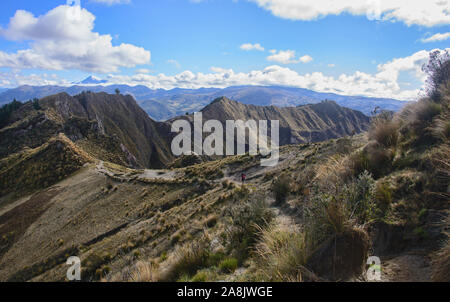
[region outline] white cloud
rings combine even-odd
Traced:
[[[15,87],[23,85],[37,86],[52,85],[57,85],[64,86],[72,84],[64,79],[59,78],[56,74],[46,74],[48,73],[40,74],[36,74],[24,75],[19,72],[14,71],[10,72],[0,72],[0,87]]]
[[[91,0],[92,2],[103,3],[108,5],[121,4],[128,4],[132,1],[128,0]]]
[[[269,61],[275,62],[283,64],[292,64],[303,63],[307,63],[313,60],[313,58],[308,55],[305,55],[295,60],[296,56],[295,51],[291,50],[282,50],[278,51],[274,50],[271,50],[272,55],[268,56],[267,59]]]
[[[449,7],[450,7],[449,0],[430,0],[428,1],[418,0],[338,0],[256,0],[247,0],[256,3],[261,7],[269,11],[275,16],[287,19],[296,20],[313,20],[330,15],[339,15],[343,13],[348,13],[353,15],[364,16],[371,20],[394,21],[398,21],[403,22],[409,26],[415,24],[429,27],[437,25],[450,24]]]
[[[161,74],[155,75],[139,74],[132,76],[110,75],[109,83],[126,83],[130,85],[145,85],[154,89],[170,89],[178,87],[185,88],[217,87],[221,88],[239,85],[281,85],[305,88],[321,92],[327,92],[348,95],[360,95],[374,97],[394,98],[404,100],[413,100],[417,98],[420,89],[404,90],[398,82],[402,72],[409,72],[418,80],[424,83],[426,77],[421,68],[423,64],[427,62],[430,52],[424,50],[407,57],[394,59],[384,64],[380,64],[376,73],[371,74],[359,71],[349,74],[342,74],[338,77],[328,76],[320,72],[301,74],[289,68],[276,65],[267,67],[262,70],[251,71],[247,73],[237,72],[233,70],[216,67],[211,68],[212,73],[195,73],[187,71],[171,76]]]
[[[330,68],[333,68],[337,65],[333,64],[328,64],[327,66]]]
[[[248,43],[244,44],[243,43],[240,47],[240,49],[248,51],[253,50],[264,51],[265,49],[258,43],[254,44]]]
[[[304,55],[306,56],[303,56],[299,58],[299,62],[306,63],[310,62],[314,59],[310,56],[308,55]]]
[[[112,45],[112,37],[108,35],[102,35],[92,31],[94,27],[95,16],[88,11],[77,6],[70,6],[62,5],[51,10],[42,16],[36,17],[29,12],[19,9],[11,19],[7,28],[0,28],[0,36],[13,41],[29,41],[30,48],[11,53],[0,52],[0,67],[7,67],[21,69],[31,68],[36,69],[55,70],[74,69],[91,72],[101,73],[116,72],[121,67],[133,67],[137,65],[150,63],[151,53],[143,48],[128,44]]]
[[[427,38],[421,39],[422,42],[425,43],[435,42],[444,41],[448,39],[450,39],[450,32],[446,32],[448,33],[438,33],[432,36]]]
[[[205,87],[217,87],[222,88],[231,86],[248,85],[280,85],[305,88],[321,92],[327,92],[348,95],[359,95],[373,97],[393,98],[403,100],[416,100],[421,87],[414,86],[408,87],[412,83],[403,83],[402,74],[408,73],[419,82],[425,84],[426,76],[421,67],[428,61],[430,51],[423,50],[406,57],[393,59],[383,64],[378,64],[376,73],[368,73],[359,71],[349,74],[342,74],[338,76],[328,76],[320,72],[301,74],[289,68],[276,65],[269,66],[261,70],[256,70],[245,73],[218,67],[212,67],[210,73],[194,73],[188,70],[174,75],[159,74],[155,75],[144,72],[132,75],[109,74],[108,79],[108,84],[144,85],[154,89],[189,88],[193,89]],[[70,85],[69,81],[61,79],[54,75],[22,75],[16,72],[0,73],[0,87],[14,87],[25,84],[32,85]],[[450,51],[450,47],[445,50]]]
[[[135,73],[140,74],[146,74],[151,73],[151,70],[143,68],[144,69],[139,69],[135,70]]]

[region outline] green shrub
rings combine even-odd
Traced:
[[[223,260],[222,260],[219,265],[219,268],[221,272],[226,273],[232,273],[237,269],[238,265],[238,260],[234,258],[228,258]]]
[[[243,204],[237,205],[232,208],[225,211],[225,215],[229,217],[231,223],[226,226],[225,234],[228,250],[234,254],[235,258],[237,258],[240,264],[249,257],[250,250],[258,240],[261,230],[267,227],[273,219],[274,215],[272,211],[268,207],[263,196],[255,195]]]
[[[316,245],[321,243],[331,236],[342,234],[347,230],[357,224],[363,225],[373,219],[376,213],[376,206],[374,200],[374,192],[375,182],[369,173],[365,171],[353,182],[347,185],[343,184],[337,186],[338,192],[314,192],[304,210],[305,218],[305,229],[309,240]]]
[[[226,255],[223,253],[220,252],[216,253],[210,253],[209,255],[208,262],[208,266],[210,267],[214,267],[219,265],[222,260],[226,258]]]
[[[208,278],[208,276],[206,272],[200,271],[201,272],[197,272],[196,275],[189,281],[196,282],[206,282]]]
[[[354,182],[348,186],[344,186],[341,196],[342,200],[346,203],[346,207],[348,207],[351,212],[351,219],[356,219],[357,223],[363,224],[369,221],[374,218],[375,212],[375,202],[374,198],[375,182],[371,175],[368,171],[364,171]]]
[[[388,184],[384,182],[378,182],[376,186],[374,194],[375,202],[376,200],[377,205],[381,211],[382,216],[384,216],[389,207],[392,202],[392,191]]]

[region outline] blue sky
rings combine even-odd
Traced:
[[[278,0],[128,0],[80,0],[81,7],[65,7],[66,1],[48,0],[4,0],[0,5],[0,87],[10,87],[26,84],[67,84],[81,80],[91,74],[114,83],[142,84],[154,88],[174,88],[223,87],[233,85],[286,85],[337,93],[410,99],[414,97],[423,84],[424,77],[419,68],[426,60],[429,51],[436,49],[444,50],[450,46],[450,3],[445,0],[432,1],[376,0],[361,1],[349,0],[336,1],[342,5],[329,4],[331,0],[300,1]],[[79,9],[80,18],[72,20],[67,13],[71,9]]]

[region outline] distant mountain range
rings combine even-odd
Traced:
[[[114,93],[117,88],[123,94],[129,94],[133,96],[141,107],[154,119],[160,121],[167,120],[176,116],[199,111],[213,99],[224,97],[250,105],[288,107],[294,107],[302,105],[319,103],[324,100],[332,100],[341,106],[360,111],[369,116],[376,107],[382,110],[397,111],[404,106],[406,102],[393,99],[375,98],[356,96],[346,96],[329,93],[321,93],[306,89],[298,88],[274,86],[238,86],[222,89],[216,88],[182,89],[178,88],[170,90],[158,89],[154,90],[144,86],[112,85],[97,85],[98,79],[91,76],[78,84],[69,87],[57,86],[24,86],[0,92],[0,105],[10,102],[14,99],[24,101],[35,98],[41,98],[63,92],[73,96],[85,91]]]

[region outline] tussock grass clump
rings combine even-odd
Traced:
[[[135,265],[136,269],[135,268],[130,275],[130,281],[135,282],[157,282],[159,279],[159,274],[158,270],[157,265],[152,262],[144,262],[140,261]]]
[[[424,98],[415,103],[409,104],[398,114],[402,124],[401,132],[404,140],[411,140],[412,146],[416,147],[424,145],[433,145],[436,141],[434,131],[432,125],[442,112],[442,105],[427,98]]]
[[[203,240],[199,240],[197,241],[193,241],[186,244],[178,247],[167,261],[169,262],[165,269],[162,270],[160,276],[160,281],[172,282],[177,280],[184,275],[193,276],[198,270],[207,266],[209,253],[208,244]]]
[[[414,117],[413,123],[417,125],[419,124],[423,124],[427,125],[432,122],[435,117],[439,115],[442,111],[442,108],[440,104],[432,101],[428,99],[424,99],[415,104],[416,105],[412,108],[414,109],[413,119]]]
[[[261,231],[261,237],[255,249],[256,251],[259,273],[263,275],[263,279],[274,282],[293,281],[302,281],[306,278],[311,277],[312,274],[308,272],[305,266],[309,253],[308,246],[305,235],[288,229],[271,226],[271,227]]]
[[[375,121],[369,130],[369,139],[378,142],[382,146],[386,148],[392,147],[396,146],[399,138],[398,125],[394,121],[383,118]]]
[[[368,171],[376,178],[382,177],[392,171],[393,160],[395,156],[395,152],[393,150],[383,147],[378,142],[372,141],[362,150],[356,152],[350,156],[349,161],[349,168],[353,176],[357,176],[364,172],[364,171]]]
[[[283,174],[274,180],[271,186],[271,190],[273,191],[275,196],[275,200],[277,204],[280,204],[286,201],[287,196],[288,197],[291,192],[291,185],[292,181],[291,177],[286,174]]]
[[[160,279],[158,265],[153,261],[146,262],[142,261],[138,261],[137,263],[132,266],[127,268],[123,272],[114,274],[110,274],[102,278],[102,282],[159,282]]]

